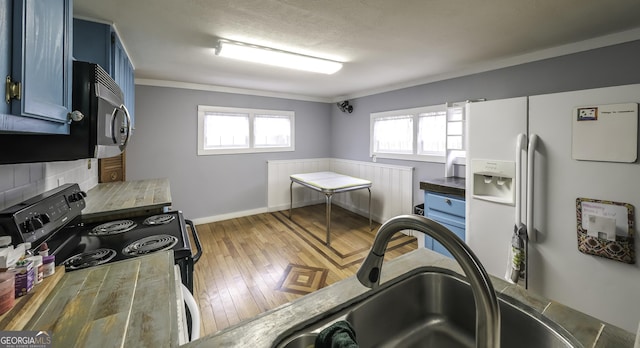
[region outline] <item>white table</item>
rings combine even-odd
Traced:
[[[296,183],[316,191],[324,193],[326,198],[326,245],[330,246],[330,230],[331,222],[330,218],[331,212],[331,202],[333,194],[338,193],[362,189],[366,188],[369,193],[369,227],[372,228],[371,213],[371,181],[332,172],[324,171],[326,172],[318,172],[290,175],[291,182],[290,187],[290,206],[289,217],[291,219],[293,203],[293,193],[292,188],[294,183]]]

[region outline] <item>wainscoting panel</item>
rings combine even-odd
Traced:
[[[267,203],[268,205],[267,210],[271,212],[288,209],[290,205],[290,175],[294,174],[323,171],[329,171],[331,159],[325,158],[320,158],[316,159],[286,160],[267,161],[268,171]],[[312,190],[303,187],[299,185],[293,185],[293,207],[299,207],[324,202],[324,195]]]
[[[394,216],[413,213],[413,168],[409,167],[339,159],[323,159],[286,160],[282,161],[268,161],[268,212],[289,209],[289,187],[291,174],[321,171],[331,171],[372,181],[372,216],[375,221],[383,222]],[[332,199],[334,203],[346,209],[364,216],[368,216],[368,194],[367,189],[335,194]],[[293,206],[297,207],[321,203],[325,201],[324,195],[296,184],[293,191]]]

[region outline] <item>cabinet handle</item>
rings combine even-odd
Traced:
[[[448,205],[452,205],[452,204],[451,200],[447,198],[446,200],[445,198],[445,203]]]
[[[10,103],[12,99],[15,99],[20,100],[21,98],[21,93],[22,89],[21,82],[14,82],[9,75],[8,77],[7,75],[5,82],[5,100],[8,105]]]

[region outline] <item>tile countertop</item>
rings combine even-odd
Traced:
[[[178,345],[178,297],[177,293],[180,282],[174,272],[174,259],[172,251],[154,253],[136,258],[66,273],[49,296],[25,326],[24,330],[51,331],[53,347],[173,347]]]
[[[460,197],[464,199],[465,197],[465,188],[466,182],[465,178],[457,177],[443,177],[439,178],[425,179],[422,181],[420,181],[420,189],[427,191],[436,192],[438,193],[449,194]]]
[[[310,294],[219,332],[189,343],[184,347],[272,347],[278,336],[297,324],[311,319],[335,308],[370,290],[360,284],[355,277],[350,277]],[[528,305],[543,315],[551,319],[567,330],[586,347],[633,347],[634,335],[624,330],[557,303],[532,294],[521,288],[495,277],[491,277],[494,288],[497,292],[516,299]],[[455,261],[427,249],[418,249],[383,264],[381,275],[383,283],[409,271],[420,267],[431,266],[449,269],[462,274],[462,271]]]
[[[169,180],[165,178],[153,179],[132,181],[101,183],[88,191],[85,199],[86,205],[82,213],[83,220],[90,221],[107,215],[111,217],[122,215],[123,218],[130,214],[134,214],[137,212],[152,213],[154,212],[161,213],[163,208],[171,205],[171,197]]]

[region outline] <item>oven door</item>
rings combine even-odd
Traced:
[[[186,257],[176,258],[175,263],[180,266],[180,268],[182,275],[182,280],[183,284],[187,287],[190,292],[194,292],[193,283],[195,269],[195,265],[201,257],[203,251],[201,243],[196,229],[194,224],[191,220],[185,219],[185,223],[189,226],[194,243],[196,247],[196,254]],[[189,238],[185,234],[184,238]]]

